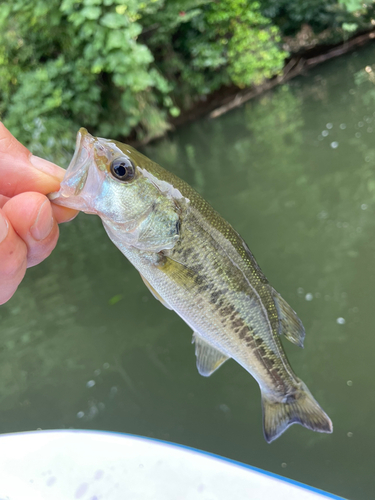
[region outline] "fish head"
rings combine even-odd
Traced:
[[[149,241],[151,233],[159,234],[154,239],[161,240],[155,248],[164,244],[168,234],[168,246],[177,240],[172,238],[173,228],[178,227],[178,202],[184,198],[171,182],[169,173],[130,146],[116,141],[92,136],[82,127],[77,134],[76,148],[74,154],[58,192],[49,194],[49,199],[56,204],[82,211],[86,213],[99,215],[107,231],[113,233],[120,231],[137,241],[147,233]]]
[[[150,161],[130,146],[111,140],[95,137],[82,127],[77,134],[76,148],[58,192],[49,194],[49,198],[56,204],[75,209],[88,213],[98,214],[102,219],[123,222],[134,220],[155,202],[155,198],[160,194],[151,183],[147,181],[143,171],[144,164]]]

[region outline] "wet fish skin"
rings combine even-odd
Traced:
[[[301,380],[292,371],[280,342],[280,334],[284,334],[291,341],[302,346],[305,332],[301,322],[293,310],[270,285],[241,236],[189,185],[130,147],[114,141],[92,137],[84,128],[78,134],[76,151],[59,192],[50,197],[56,203],[99,215],[110,238],[138,270],[149,289],[165,306],[175,311],[193,329],[198,371],[207,377],[229,358],[233,358],[257,380],[262,394],[264,435],[268,442],[273,441],[294,422],[319,432],[332,432],[332,423]],[[112,162],[120,158],[130,160],[134,167],[134,178],[127,182],[116,179],[111,171]]]

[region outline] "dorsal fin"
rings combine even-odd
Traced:
[[[198,333],[194,332],[193,335],[193,342],[195,342],[195,347],[196,361],[198,372],[203,376],[208,377],[222,365],[229,357],[224,354],[220,351],[204,340],[202,338]]]
[[[302,348],[305,336],[305,330],[301,321],[298,317],[296,313],[284,299],[273,289],[273,296],[274,300],[277,310],[279,318],[279,329],[278,333],[281,335],[282,334],[290,341]]]
[[[140,275],[143,281],[147,287],[154,297],[158,300],[168,309],[173,310],[165,301],[156,291],[150,284],[143,276],[141,273]]]

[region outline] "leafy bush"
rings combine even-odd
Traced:
[[[179,2],[167,4],[169,18],[180,18],[179,23],[171,24],[169,29],[164,26],[149,37],[148,44],[155,55],[164,75],[167,75],[168,80],[174,82],[174,94],[180,97],[179,102],[184,103],[184,97],[208,94],[222,85],[233,83],[241,87],[260,82],[281,70],[286,54],[280,47],[279,30],[274,26],[260,12],[260,2],[245,0],[227,0],[218,2],[201,2],[200,8],[187,12],[179,10]],[[188,98],[187,106],[191,103]]]
[[[280,29],[285,33],[298,30],[302,23],[310,23],[318,29],[345,23],[348,32],[355,30],[370,11],[356,0],[318,0],[289,2],[285,0],[136,0],[10,0],[0,3],[0,114],[7,126],[26,144],[32,144],[35,151],[55,151],[58,137],[62,156],[73,140],[78,127],[85,126],[98,135],[116,138],[132,137],[142,141],[162,135],[169,127],[169,120],[224,85],[249,86],[278,73],[282,68],[286,54],[281,47]]]
[[[301,28],[303,24],[308,24],[317,34],[329,28],[335,30],[345,31],[344,25],[354,25],[354,31],[359,28],[364,28],[370,25],[371,17],[374,13],[374,8],[371,1],[348,0],[262,0],[261,5],[262,13],[276,24],[284,35],[295,35]]]
[[[73,0],[15,0],[0,5],[0,111],[6,123],[16,135],[26,142],[30,142],[32,128],[38,125],[38,140],[44,144],[49,136],[73,136],[76,128],[83,125],[102,136],[123,137],[133,133],[140,139],[162,135],[168,127],[168,115],[177,116],[180,107],[188,106],[201,95],[230,82],[243,86],[260,81],[282,68],[284,54],[278,47],[277,28],[270,26],[270,22],[259,13],[259,3],[245,0],[228,0],[218,3],[205,0],[180,0],[172,2],[161,0],[84,0],[80,2]]]

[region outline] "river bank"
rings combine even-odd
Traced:
[[[326,45],[317,45],[301,47],[287,59],[282,74],[273,77],[265,81],[260,85],[248,88],[240,89],[234,85],[222,88],[196,103],[191,109],[181,113],[179,116],[170,120],[172,130],[197,119],[206,116],[211,119],[216,118],[233,109],[240,106],[247,101],[257,96],[306,72],[311,68],[323,63],[331,59],[339,57],[349,52],[374,41],[375,39],[375,29],[367,32],[358,34],[344,42]],[[147,141],[142,142],[132,140],[132,138],[128,138],[123,142],[128,142],[136,147],[151,142],[157,138]]]

